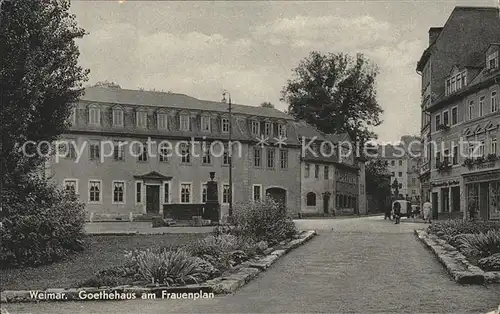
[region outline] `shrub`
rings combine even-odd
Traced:
[[[293,236],[297,231],[294,223],[292,219],[286,215],[286,210],[284,210],[281,204],[271,199],[267,199],[260,202],[242,204],[237,206],[234,211],[234,220],[237,227],[243,237],[255,239],[255,242],[266,241],[272,244]]]
[[[2,205],[0,261],[2,268],[22,266],[36,266],[53,262],[62,259],[71,253],[83,249],[85,234],[84,229],[85,217],[83,204],[79,202],[76,195],[64,191],[42,179],[33,178],[15,190],[2,190]]]
[[[433,233],[437,235],[442,236],[448,240],[449,240],[458,235],[463,234],[473,234],[484,233],[491,230],[500,230],[500,224],[494,222],[480,221],[464,221],[461,219],[455,219],[453,220],[447,220],[435,222],[428,228],[429,232]]]
[[[500,252],[500,231],[496,230],[491,230],[485,233],[471,234],[464,234],[456,238],[456,244],[458,249],[465,255],[469,257],[477,257],[482,258],[487,257]]]
[[[488,257],[483,258],[478,261],[478,264],[483,270],[488,271],[500,271],[500,253],[496,253]]]
[[[157,250],[148,249],[143,251],[135,251],[128,254],[127,256],[131,261],[133,265],[136,265],[138,273],[143,280],[153,283],[165,285],[196,283],[200,282],[208,278],[208,274],[204,271],[205,261],[197,257],[193,256],[187,251],[182,249],[174,250],[165,250],[167,249]]]

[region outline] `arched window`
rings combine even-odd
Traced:
[[[100,125],[100,109],[97,105],[93,104],[94,105],[90,105],[88,110],[89,116],[88,120],[90,125]]]
[[[316,194],[312,192],[309,192],[306,197],[306,202],[307,206],[316,206]]]

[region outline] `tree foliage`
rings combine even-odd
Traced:
[[[370,128],[381,124],[380,116],[383,112],[376,99],[376,89],[375,85],[378,69],[360,53],[353,57],[343,53],[333,54],[322,54],[318,52],[312,52],[309,56],[300,62],[298,67],[293,70],[294,76],[282,90],[282,101],[289,103],[289,113],[297,118],[302,119],[326,133],[340,133],[347,132],[352,139],[359,143],[364,143],[368,140],[377,137]]]
[[[275,108],[275,107],[272,103],[268,102],[262,102],[260,105],[260,107],[267,108]]]
[[[25,174],[30,173],[43,163],[44,158],[37,154],[29,158],[19,150],[27,141],[39,142],[44,140],[50,142],[54,140],[67,129],[71,104],[76,102],[82,92],[82,82],[86,80],[88,71],[78,66],[79,51],[74,39],[81,38],[85,35],[85,31],[77,26],[74,15],[69,13],[69,2],[62,0],[6,0],[1,3],[0,16],[0,58],[1,62],[0,75],[0,85],[2,97],[2,107],[0,117],[0,125],[2,136],[2,145],[1,158],[3,187],[14,186],[26,178]],[[35,147],[30,147],[29,154],[35,153]]]
[[[366,163],[365,171],[366,175],[366,184],[367,194],[373,195],[388,196],[390,195],[390,187],[389,178],[387,177],[388,173],[387,165],[387,161],[379,159],[374,159]]]

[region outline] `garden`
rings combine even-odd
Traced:
[[[3,253],[2,274],[4,281],[2,290],[96,287],[110,287],[128,285],[149,287],[160,286],[174,287],[192,284],[200,284],[214,278],[229,275],[244,265],[244,263],[284,247],[298,235],[294,222],[278,204],[271,199],[256,203],[237,204],[234,211],[233,224],[216,227],[211,234],[185,234],[114,236],[82,236],[78,233],[77,249],[72,253],[65,249],[60,255],[51,254],[58,249],[59,242],[50,241],[50,236],[42,232],[43,238],[37,240],[38,246],[33,247],[33,238],[28,242],[23,234],[23,240],[10,238],[11,243],[19,246]],[[38,258],[33,260],[28,264],[14,262],[28,260],[22,257],[32,253],[32,248],[36,248]]]
[[[435,222],[428,227],[428,232],[442,239],[455,248],[466,257],[471,264],[480,268],[484,271],[500,271],[500,222],[490,221],[464,221],[460,218],[455,220],[451,220]]]

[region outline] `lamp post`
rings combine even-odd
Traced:
[[[233,213],[232,187],[232,167],[233,163],[232,156],[232,142],[231,144],[232,138],[232,110],[231,95],[228,91],[224,90],[222,94],[223,98],[222,97],[222,102],[226,103],[226,95],[228,96],[228,100],[229,122],[229,131],[228,142],[229,174],[229,191],[228,195],[229,201],[229,212],[228,210],[229,217],[232,217]]]

